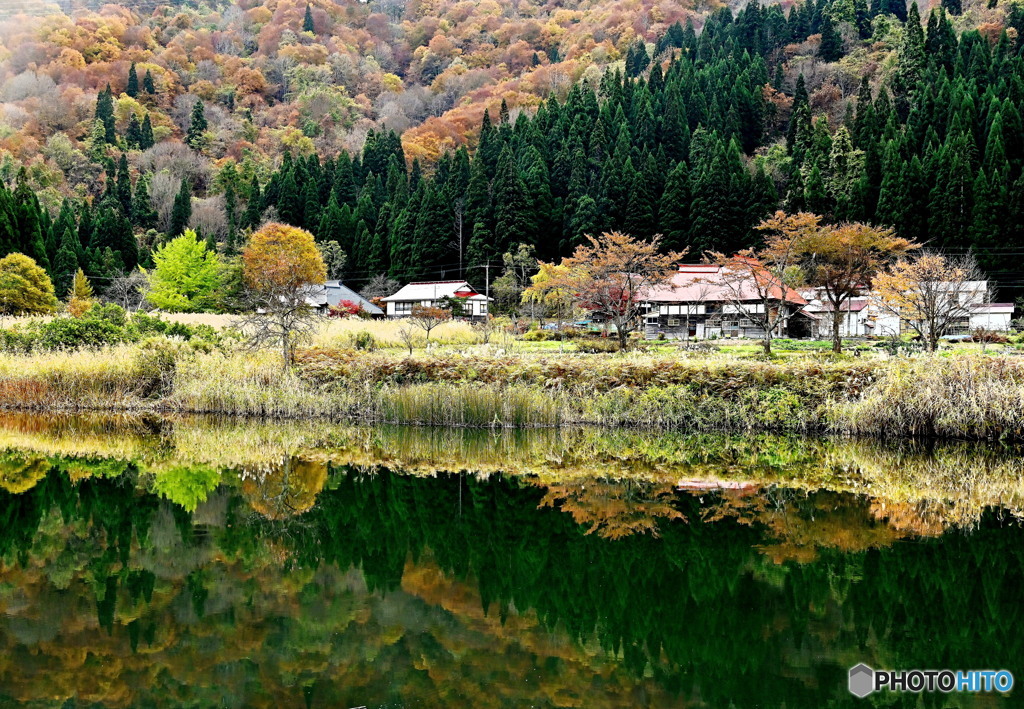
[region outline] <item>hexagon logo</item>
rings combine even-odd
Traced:
[[[862,662],[849,670],[848,688],[851,693],[859,698],[863,698],[869,695],[874,689],[874,670]]]

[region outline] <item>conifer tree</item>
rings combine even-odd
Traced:
[[[821,41],[819,47],[818,54],[824,62],[834,62],[839,60],[842,56],[842,39],[831,18],[830,14],[826,12],[823,16],[821,27]]]
[[[190,124],[186,134],[185,142],[194,149],[199,150],[205,145],[205,138],[204,134],[208,127],[204,105],[201,99],[197,99],[192,109],[190,116]]]
[[[125,143],[129,149],[137,149],[141,147],[141,143],[143,139],[141,125],[136,115],[132,113],[129,119],[129,123],[125,135]]]
[[[525,185],[519,173],[510,148],[506,147],[501,154],[493,186],[493,198],[495,217],[495,232],[494,257],[509,250],[510,245],[518,243],[533,243],[529,231],[529,205],[526,200]]]
[[[242,225],[247,228],[253,229],[259,227],[262,214],[262,199],[259,181],[254,174],[250,183],[247,204],[242,220]]]
[[[422,203],[416,219],[415,234],[411,256],[412,260],[410,266],[417,275],[439,274],[437,267],[443,263],[448,244],[452,236],[450,212],[441,191],[430,185],[424,190]]]
[[[138,96],[139,90],[139,81],[136,69],[136,64],[133,62],[130,66],[128,74],[125,93],[130,97],[134,98]]]
[[[126,154],[122,153],[119,159],[116,180],[116,197],[125,215],[131,215],[132,195],[132,188]]]
[[[314,23],[311,8],[311,6],[307,4],[305,11],[302,28],[303,31],[311,33],[315,31]]]
[[[150,115],[147,113],[144,117],[141,128],[140,137],[138,147],[143,150],[151,148],[155,143]]]
[[[95,120],[103,124],[103,140],[108,144],[116,144],[116,130],[114,112],[114,106],[112,92],[108,83],[106,88],[98,94],[95,112]]]
[[[172,207],[170,225],[168,232],[168,236],[173,238],[182,234],[189,225],[192,215],[191,192],[191,187],[188,180],[182,180],[178,194],[176,196]]]
[[[53,278],[56,292],[65,294],[70,286],[75,273],[80,268],[75,246],[75,238],[70,229],[65,229],[60,241],[60,246],[54,261]]]
[[[143,88],[146,93],[152,95],[156,94],[155,84],[150,70],[147,69],[146,73],[143,79]]]
[[[687,245],[687,239],[691,228],[690,211],[691,196],[689,170],[684,162],[679,162],[668,176],[659,211],[660,215],[659,231],[663,234],[665,248],[671,250],[680,250]]]
[[[150,178],[148,174],[142,174],[137,181],[135,191],[132,198],[130,212],[132,223],[142,229],[152,228],[155,224],[158,216],[152,205],[149,192]]]

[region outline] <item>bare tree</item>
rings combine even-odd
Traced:
[[[497,323],[492,316],[488,315],[481,320],[476,321],[471,324],[472,330],[478,334],[480,338],[481,344],[488,344],[492,336],[498,331],[499,327]]]
[[[732,256],[716,252],[711,252],[711,258],[720,268],[718,281],[733,313],[753,323],[762,333],[762,344],[765,355],[770,355],[772,341],[790,316],[787,304],[790,286],[794,284],[800,273],[796,269],[802,242],[817,231],[820,217],[808,214],[787,215],[780,211],[757,227],[768,234],[763,249],[745,249]]]
[[[904,325],[919,335],[930,351],[937,350],[939,340],[957,326],[969,323],[972,306],[987,303],[990,297],[984,277],[972,256],[948,257],[938,253],[925,251],[913,260],[900,260],[888,271],[878,276],[875,283],[879,307],[899,318]]]
[[[684,306],[686,310],[685,319],[685,324],[686,334],[684,338],[685,341],[689,341],[690,319],[693,314],[694,307],[698,307],[706,303],[711,294],[715,289],[714,284],[701,279],[696,280],[697,289],[696,306],[692,304],[688,304]]]
[[[413,328],[407,325],[403,325],[398,329],[397,334],[400,342],[408,349],[409,355],[412,355],[414,348],[419,341],[419,337]]]
[[[128,274],[121,274],[113,277],[103,295],[110,301],[119,305],[127,311],[138,311],[145,302],[150,289],[150,280],[139,270],[137,269]]]
[[[390,296],[395,293],[400,289],[401,285],[398,281],[390,278],[385,274],[378,274],[369,280],[367,284],[359,294],[368,300]]]

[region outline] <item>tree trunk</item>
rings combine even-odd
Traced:
[[[833,315],[833,330],[832,334],[833,346],[832,351],[837,354],[842,353],[842,343],[840,333],[842,312],[837,304],[834,304],[835,309]]]
[[[762,345],[764,352],[765,356],[770,356],[772,353],[772,342],[770,334],[766,334],[765,338],[763,338]]]

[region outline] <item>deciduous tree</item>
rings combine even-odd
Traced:
[[[159,247],[153,255],[155,267],[150,274],[150,288],[147,298],[155,307],[174,312],[199,312],[210,309],[214,305],[220,284],[220,266],[217,254],[207,249],[206,243],[192,229],[186,229],[184,234]]]
[[[902,323],[919,335],[930,351],[936,351],[940,339],[958,323],[969,320],[972,304],[987,302],[989,295],[984,285],[984,278],[972,256],[948,257],[936,252],[923,251],[915,259],[902,258],[889,269],[879,274],[875,280],[874,287],[880,306],[886,311],[898,317]]]
[[[615,326],[620,349],[627,346],[629,334],[640,327],[644,294],[653,288],[669,283],[675,271],[675,265],[685,256],[685,251],[661,252],[661,235],[656,235],[649,241],[641,241],[620,232],[607,232],[597,237],[589,236],[588,243],[578,247],[573,256],[563,259],[558,270],[550,270],[546,289],[562,289],[573,294],[574,303],[605,318]]]
[[[309,336],[315,327],[317,315],[305,298],[310,287],[323,284],[326,279],[326,267],[311,233],[305,230],[272,221],[253,234],[242,254],[243,280],[249,295],[249,304],[256,313],[247,319],[246,324],[255,344],[274,343],[281,348],[284,366],[288,367],[294,360],[294,350],[296,343]]]
[[[20,253],[11,253],[0,260],[0,312],[7,314],[44,314],[53,312],[58,304],[54,292],[54,287],[48,275],[32,258]]]
[[[851,298],[858,296],[871,287],[872,281],[879,271],[903,254],[918,247],[914,242],[896,236],[892,230],[858,223],[846,223],[833,226],[817,226],[801,236],[795,243],[799,266],[808,285],[819,289],[832,311],[832,330],[833,352],[842,352],[840,329],[844,317],[843,306]]]

